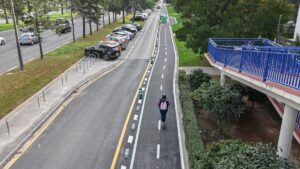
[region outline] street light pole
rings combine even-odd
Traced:
[[[15,18],[15,14],[13,0],[11,0],[12,16],[14,28],[15,35],[17,48],[18,52],[19,63],[20,65],[20,70],[23,71],[24,69],[23,61],[22,56],[20,45],[19,40],[17,27]]]

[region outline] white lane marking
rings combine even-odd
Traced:
[[[163,67],[163,70],[165,70],[165,64]]]
[[[142,87],[142,91],[145,91],[145,87]]]
[[[164,74],[162,74],[161,76],[162,80],[164,78]]]
[[[160,132],[161,128],[161,121],[159,119],[158,124],[158,129]]]
[[[126,166],[123,166],[122,164],[121,169],[126,169]]]
[[[133,149],[132,156],[130,164],[130,169],[133,169],[136,152],[137,144],[138,141],[141,128],[142,121],[144,112],[145,103],[147,99],[148,87],[149,87],[150,79],[147,83],[147,85],[145,93],[145,101],[143,103],[141,112],[140,119],[138,124],[136,137]],[[152,68],[152,72],[151,70],[149,77],[151,79],[154,68],[155,68],[156,62],[154,62],[154,64]],[[160,45],[160,37],[158,43],[158,46],[161,46]],[[160,49],[159,47],[158,47],[158,54]],[[156,30],[159,31],[159,29]],[[158,56],[159,58],[159,55]]]
[[[167,58],[165,58],[165,63],[167,60]]]
[[[133,119],[136,120],[138,119],[138,115],[136,114],[135,114]]]
[[[129,135],[128,139],[128,143],[132,144],[133,140],[133,136]]]
[[[141,104],[142,103],[142,99],[139,99],[138,102],[138,104]]]
[[[166,52],[167,51],[167,47],[165,47]]]
[[[163,87],[161,84],[160,89],[162,92]]]
[[[159,159],[160,157],[160,144],[157,144],[157,149],[156,158]]]
[[[143,79],[146,81],[149,79],[147,78]]]
[[[167,51],[166,50],[165,55],[167,55]]]

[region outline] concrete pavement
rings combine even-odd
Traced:
[[[123,62],[123,64],[110,73],[97,80],[89,86],[78,93],[75,92],[73,101],[68,105],[63,105],[61,111],[45,129],[37,136],[33,136],[34,140],[25,150],[21,149],[21,155],[17,154],[12,160],[13,168],[29,168],[33,169],[50,168],[48,169],[59,168],[108,168],[110,164],[117,142],[117,138],[120,134],[121,128],[124,121],[125,117],[143,71],[146,67],[148,59],[151,54],[154,42],[155,29],[158,18],[158,14],[153,14],[149,19],[144,27],[143,31],[128,47],[128,49],[121,58],[113,62]],[[62,81],[58,78],[56,88],[62,88]],[[31,107],[37,107],[36,98],[34,96]],[[68,77],[68,83],[71,83],[72,78]],[[104,62],[108,64],[114,64],[116,63]],[[31,113],[31,108],[27,110]],[[128,56],[127,60],[124,55]],[[77,69],[73,67],[73,71]],[[60,93],[60,90],[55,93]],[[57,99],[57,96],[52,97]]]

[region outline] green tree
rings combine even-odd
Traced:
[[[205,73],[200,69],[193,71],[188,77],[190,84],[191,89],[194,90],[195,90],[200,87],[203,82],[209,82],[211,78],[210,76]]]
[[[262,144],[262,143],[251,145],[243,143],[239,141],[233,140],[223,140],[208,146],[204,154],[199,162],[198,169],[230,169],[234,168],[255,169],[259,168],[262,169],[296,169],[295,165],[291,162],[285,159],[280,158],[276,153],[276,149],[274,146],[267,144]]]
[[[195,102],[206,110],[211,111],[209,112],[215,113],[218,120],[219,128],[222,129],[227,129],[228,125],[234,120],[238,119],[241,115],[243,112],[243,105],[242,98],[241,94],[234,90],[232,90],[227,86],[224,87],[213,81],[210,81],[210,83],[202,83],[202,85],[192,93],[192,97]]]

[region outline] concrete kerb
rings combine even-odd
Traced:
[[[185,139],[185,135],[183,123],[182,119],[183,117],[182,108],[179,97],[179,89],[178,82],[179,64],[179,59],[178,50],[176,44],[174,40],[174,34],[171,26],[169,24],[171,36],[172,42],[174,46],[175,58],[175,66],[174,77],[173,86],[175,102],[176,102],[175,108],[177,112],[178,115],[179,125],[178,131],[180,136],[182,136],[180,141],[182,142],[182,153],[184,165],[183,163],[182,166],[185,169],[189,169],[189,164],[188,153],[186,148]],[[167,16],[169,16],[168,14],[168,10],[166,10]]]
[[[68,91],[64,98],[62,102],[53,106],[47,114],[35,128],[26,136],[25,137],[11,152],[10,154],[3,159],[0,163],[0,168],[2,168],[9,162],[11,158],[13,158],[16,153],[17,155],[17,151],[31,138],[34,134],[48,119],[58,108],[62,106],[65,102],[74,92],[75,91],[84,85],[88,83],[93,80],[97,79],[100,76],[112,69],[121,65],[121,63],[124,63],[124,60],[120,60],[115,63],[105,68],[99,72],[93,75],[92,75],[85,80],[78,84]],[[47,85],[45,86],[48,86],[58,79],[62,77],[65,73],[63,73],[58,77]],[[31,98],[36,96],[42,92],[40,90],[39,92],[31,97]],[[69,71],[72,69],[74,65],[67,70]],[[85,58],[82,58],[81,60],[76,63],[76,64],[82,60]],[[25,104],[25,103],[26,102],[22,103]],[[22,105],[18,106],[21,107],[21,106]]]

